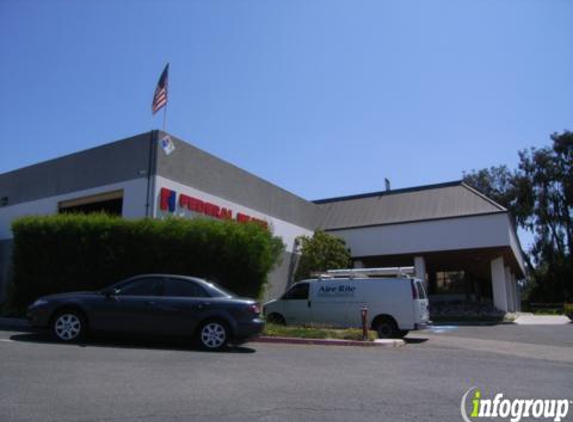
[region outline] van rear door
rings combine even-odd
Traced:
[[[417,323],[426,323],[430,320],[429,313],[429,303],[423,282],[417,279],[411,279],[412,287],[414,307],[414,321]]]

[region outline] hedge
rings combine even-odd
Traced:
[[[64,215],[24,217],[16,220],[11,224],[14,237],[13,264],[13,280],[8,293],[9,306],[20,311],[39,296],[66,291],[95,290],[137,274],[152,273],[184,274],[209,279],[241,296],[258,297],[262,295],[268,274],[277,263],[284,247],[280,238],[273,236],[271,232],[253,223],[241,224],[231,221],[216,221],[205,219],[188,219],[172,218],[164,220],[147,219],[127,220],[102,214],[68,214]]]

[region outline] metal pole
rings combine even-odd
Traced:
[[[367,323],[368,319],[367,317],[368,311],[366,305],[364,305],[361,310],[361,316],[363,335],[363,341],[367,341],[368,339],[368,328]]]
[[[146,217],[151,217],[152,209],[151,210],[152,204],[152,197],[151,199],[152,194],[151,189],[153,161],[154,142],[156,135],[157,130],[152,130],[150,133],[149,150],[149,154],[147,174],[147,186],[146,209]]]

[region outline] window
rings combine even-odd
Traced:
[[[226,290],[216,283],[212,281],[208,280],[203,280],[207,282],[208,287],[206,287],[207,292],[208,292],[207,296],[214,297],[232,297],[236,296],[232,293]]]
[[[282,298],[284,300],[307,300],[309,295],[309,283],[300,283],[302,284],[297,284],[293,286],[290,290],[285,293]]]
[[[448,271],[446,272],[436,272],[436,293],[441,294],[458,294],[466,292],[465,271]]]
[[[206,291],[200,286],[196,283],[192,281],[176,279],[168,279],[165,281],[164,296],[179,297],[208,297]]]
[[[86,197],[76,198],[71,200],[61,201],[58,205],[59,213],[80,213],[84,214],[95,213],[105,213],[111,215],[116,215],[121,216],[123,207],[123,190],[119,190],[117,191],[107,192]]]
[[[425,289],[422,282],[420,281],[416,281],[415,284],[417,291],[419,300],[420,299],[425,299],[427,298]]]
[[[119,287],[117,294],[123,296],[159,296],[161,287],[162,279],[158,278],[142,278],[127,283]]]

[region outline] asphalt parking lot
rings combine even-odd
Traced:
[[[142,421],[146,422],[195,421],[385,421],[460,421],[460,400],[466,390],[474,386],[515,398],[573,398],[571,378],[573,371],[573,325],[557,327],[545,327],[505,325],[490,327],[454,327],[411,335],[406,346],[397,348],[328,347],[252,343],[220,353],[201,352],[180,341],[161,342],[137,340],[100,339],[81,345],[65,345],[54,343],[47,337],[20,331],[0,331],[0,389],[0,421]]]
[[[533,325],[517,326],[513,324],[485,325],[464,326],[446,325],[438,325],[429,330],[428,334],[438,334],[442,336],[471,338],[476,339],[511,342],[538,345],[546,345],[564,347],[573,347],[573,323],[572,324],[548,326],[544,325]],[[413,334],[414,338],[420,336],[420,334]]]

